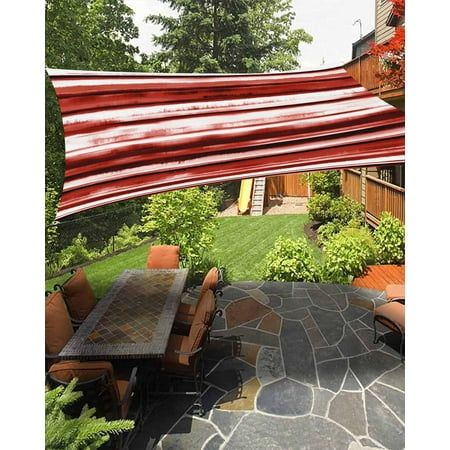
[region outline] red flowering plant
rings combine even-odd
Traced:
[[[400,88],[404,86],[405,82],[405,27],[402,25],[396,27],[394,35],[386,42],[378,44],[373,44],[369,53],[380,58],[381,66],[381,71],[376,74],[383,86],[389,86],[395,88]],[[405,11],[405,0],[390,0],[393,6],[392,11],[393,15],[400,18],[404,17]]]

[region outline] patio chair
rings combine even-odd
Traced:
[[[67,386],[74,377],[78,378],[78,382],[75,390],[83,391],[83,396],[81,400],[75,404],[73,409],[69,412],[75,416],[80,414],[83,405],[87,404],[91,407],[96,407],[96,417],[105,417],[109,420],[120,419],[125,419],[128,415],[129,410],[136,386],[136,381],[137,367],[133,368],[130,375],[127,379],[118,379],[115,375],[112,364],[107,361],[82,361],[68,360],[54,363],[48,371],[46,379],[48,384],[53,388],[59,385]]]
[[[179,269],[179,260],[180,250],[179,246],[167,245],[157,245],[155,246],[151,246],[149,250],[147,262],[147,268],[152,269]]]
[[[190,327],[197,308],[202,299],[204,294],[211,289],[217,301],[217,295],[223,295],[221,290],[222,278],[222,273],[217,267],[213,267],[207,274],[204,279],[200,290],[199,299],[196,304],[181,303],[178,309],[175,319],[175,324],[181,328]],[[217,309],[217,314],[222,315],[222,311]]]
[[[79,268],[72,271],[72,276],[61,285],[58,284],[54,286],[54,290],[59,289],[62,293],[63,297],[65,301],[74,327],[78,327],[87,317],[95,306],[97,300],[83,268]]]
[[[374,316],[373,320],[374,332],[374,343],[378,343],[376,324],[378,322],[395,332],[400,334],[401,338],[400,351],[402,362],[404,362],[404,352],[405,330],[405,305],[397,301],[393,301],[384,304],[374,309]]]
[[[45,303],[45,350],[47,363],[50,364],[58,360],[59,353],[75,333],[68,313],[67,308],[60,291],[51,292],[46,298]]]
[[[403,284],[390,284],[386,286],[385,291],[386,300],[389,302],[394,301],[405,302],[405,285]]]
[[[208,290],[203,297],[204,301],[200,303],[196,311],[188,336],[184,336],[173,333],[170,335],[167,349],[162,361],[161,374],[173,379],[192,380],[195,385],[195,391],[174,391],[166,392],[166,394],[175,394],[196,395],[196,400],[194,404],[200,416],[204,414],[203,404],[201,399],[204,375],[202,355],[208,332],[212,321],[215,301],[212,291]]]

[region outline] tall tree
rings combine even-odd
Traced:
[[[299,67],[299,43],[312,41],[312,37],[302,29],[291,29],[295,14],[292,8],[292,0],[159,0],[168,4],[178,15],[174,17],[156,14],[148,15],[147,20],[162,27],[163,33],[159,36],[154,36],[154,43],[160,46],[161,50],[150,56],[146,61],[150,70],[166,72],[229,72],[233,73],[264,72],[274,70],[291,70]]]
[[[105,70],[132,71],[137,69],[138,65],[134,58],[139,49],[131,44],[131,40],[138,37],[138,29],[133,22],[133,10],[127,6],[123,0],[46,0],[46,63],[47,67],[84,70]],[[64,162],[64,145],[61,120],[59,110],[54,92],[50,82],[46,77],[46,187],[51,187],[60,191],[63,182]]]

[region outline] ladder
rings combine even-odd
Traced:
[[[263,213],[264,200],[266,177],[254,178],[254,185],[252,199],[250,214],[252,216],[261,216]]]

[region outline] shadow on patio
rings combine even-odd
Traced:
[[[378,344],[373,344],[372,311],[375,306],[384,303],[383,293],[358,287],[307,283],[239,282],[225,288],[218,305],[225,311],[223,317],[215,317],[211,342],[205,352],[206,383],[203,397],[206,414],[202,417],[193,416],[193,396],[152,397],[152,408],[131,446],[133,450],[148,448],[177,449],[264,449],[269,448],[290,449],[309,448],[313,449],[404,448],[404,366],[398,353],[399,339],[386,328],[378,327],[384,335]]]

